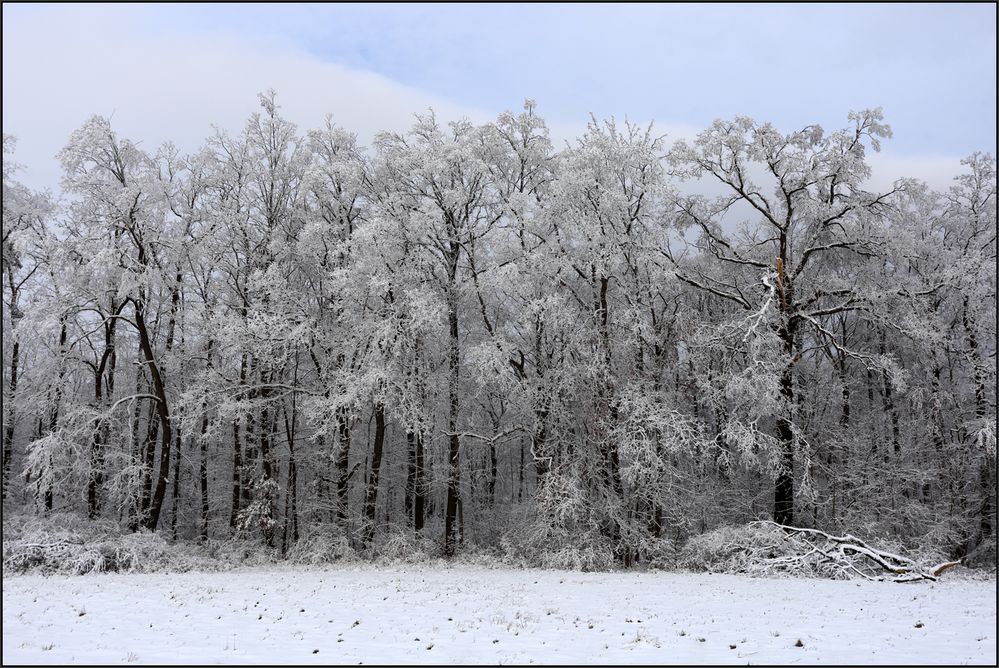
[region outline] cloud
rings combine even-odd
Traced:
[[[212,131],[212,124],[236,132],[257,107],[256,94],[269,88],[276,89],[283,114],[303,129],[321,126],[325,113],[333,113],[336,121],[368,142],[378,130],[402,130],[413,124],[413,114],[432,108],[445,121],[465,117],[482,123],[495,115],[428,94],[373,73],[360,71],[319,60],[288,45],[243,39],[230,35],[154,33],[144,29],[139,20],[123,21],[104,10],[52,12],[18,16],[12,22],[5,9],[3,43],[3,102],[4,132],[18,136],[17,161],[26,166],[20,178],[33,187],[58,185],[60,174],[54,155],[63,147],[71,132],[94,113],[112,117],[116,130],[151,150],[169,138],[183,150],[194,150]]]
[[[381,75],[326,61],[298,47],[290,37],[276,37],[261,31],[237,32],[214,29],[205,19],[192,28],[189,20],[164,24],[164,14],[139,8],[52,6],[37,8],[3,6],[3,130],[18,137],[17,161],[26,166],[19,178],[33,188],[57,188],[61,172],[55,157],[74,129],[93,113],[111,116],[118,131],[151,151],[168,138],[184,150],[195,150],[212,131],[212,125],[237,132],[257,106],[256,93],[274,87],[283,114],[303,130],[320,126],[326,113],[368,143],[379,130],[404,130],[413,123],[413,114],[432,107],[442,121],[466,117],[478,123],[492,120],[501,109],[482,109],[453,98],[432,94]],[[915,176],[940,189],[960,170],[959,157],[902,157],[890,154],[890,142],[885,153],[871,155],[875,173],[871,187],[881,187],[902,176]],[[583,133],[589,110],[580,109],[578,121],[562,117],[550,125],[555,147],[561,147]],[[670,142],[695,136],[697,128],[662,118],[655,126]],[[546,100],[539,98],[539,112],[545,116]]]

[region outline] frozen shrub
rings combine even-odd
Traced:
[[[679,557],[679,549],[676,541],[668,538],[659,538],[645,541],[643,550],[641,554],[646,563],[652,568],[662,570],[671,570],[675,568]]]
[[[160,535],[146,532],[138,533],[124,533],[114,524],[102,521],[87,521],[71,515],[54,515],[25,521],[15,517],[4,523],[3,566],[7,573],[76,574],[111,572],[149,572],[217,569],[221,564],[212,561],[198,546],[167,543]]]
[[[526,523],[526,529],[514,528],[506,532],[501,540],[501,545],[508,558],[521,558],[531,565],[547,568],[590,571],[612,569],[615,563],[611,534],[612,521],[608,516],[606,499],[591,495],[582,482],[578,471],[552,471],[546,476],[545,481],[537,493],[537,515]]]
[[[578,545],[565,544],[553,550],[541,554],[540,565],[546,568],[585,571],[583,572],[610,570],[614,565],[614,555],[608,544],[600,543],[592,543],[588,544]]]
[[[207,555],[227,567],[244,566],[261,566],[276,563],[280,557],[276,549],[265,547],[260,541],[237,537],[225,540],[214,540],[206,542],[204,549]]]
[[[568,570],[595,571],[612,569],[616,565],[611,544],[605,537],[594,531],[578,536],[573,541],[571,534],[560,527],[546,526],[540,522],[535,522],[527,535],[517,531],[508,531],[500,538],[500,547],[503,553],[499,557],[504,563],[525,567],[537,567]]]
[[[524,568],[529,565],[521,558],[510,558],[492,548],[476,544],[472,545],[465,544],[455,553],[454,562],[466,566],[485,568],[496,568],[505,567]]]
[[[343,533],[335,531],[326,534],[316,531],[300,538],[288,551],[287,558],[290,563],[306,565],[317,565],[354,560],[356,555],[347,538]]]
[[[383,563],[417,563],[429,561],[435,557],[436,547],[433,541],[415,535],[409,530],[392,530],[377,538],[371,547],[371,552],[376,561]]]

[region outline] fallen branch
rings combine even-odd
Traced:
[[[944,562],[932,568],[931,571],[932,575],[938,577],[947,570],[956,566],[961,565],[962,561],[958,560],[956,561]]]
[[[754,524],[777,527],[783,531],[789,540],[799,540],[810,549],[801,554],[784,556],[769,560],[774,566],[785,566],[796,563],[805,563],[812,559],[819,558],[819,563],[834,567],[849,577],[854,574],[869,580],[903,582],[926,580],[936,581],[943,572],[961,564],[960,560],[942,563],[932,567],[923,566],[908,558],[876,548],[850,534],[836,536],[820,530],[784,525],[770,521],[762,521]]]

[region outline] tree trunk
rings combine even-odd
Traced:
[[[282,402],[284,416],[286,437],[289,451],[289,456],[285,500],[285,516],[282,543],[284,552],[287,552],[290,525],[292,543],[299,539],[297,509],[297,464],[295,456],[295,446],[297,419],[297,404],[296,395],[292,394],[291,401],[292,405],[291,416],[289,417],[286,405]],[[293,382],[296,387],[298,383],[298,358],[296,353]]]
[[[144,442],[140,443],[140,436],[143,401],[135,400],[133,404],[131,423],[131,458],[133,462],[145,465],[143,454],[144,450]],[[128,508],[128,526],[130,531],[138,531],[139,527],[141,511],[144,495],[140,489],[138,495],[132,498]],[[134,391],[136,395],[148,392],[143,365],[137,363],[135,368]],[[141,357],[141,348],[138,353]]]
[[[979,487],[982,500],[979,511],[979,543],[987,539],[994,533],[995,518],[995,506],[994,497],[996,493],[995,478],[995,458],[985,453],[979,465]],[[984,420],[987,414],[985,372],[981,359],[974,323],[968,312],[968,298],[964,298],[962,321],[966,332],[973,369],[975,389],[975,420]]]
[[[295,436],[296,428],[297,412],[293,407],[293,415],[292,415],[288,441],[289,449],[289,462],[287,488],[286,492],[290,505],[290,517],[292,533],[292,541],[297,542],[299,538],[299,531],[297,501],[297,463],[295,455]],[[287,523],[288,513],[286,513],[286,521]]]
[[[606,403],[609,425],[608,431],[612,431],[618,423],[618,409],[614,394],[613,375],[613,363],[609,324],[609,306],[608,299],[609,277],[601,276],[599,280],[599,295],[597,305],[601,340],[603,351],[606,380],[602,388],[602,399]],[[623,488],[620,471],[620,459],[616,439],[612,437],[607,439],[604,454],[609,470],[611,486],[617,499],[621,499],[623,495]]]
[[[887,372],[883,371],[881,373],[882,380],[883,400],[883,404],[885,412],[889,417],[891,425],[892,443],[892,452],[897,458],[900,453],[900,432],[898,412],[895,405],[892,385]],[[886,353],[885,333],[883,329],[880,333],[880,353],[885,356]]]
[[[161,445],[159,467],[155,488],[145,521],[146,528],[155,531],[158,525],[160,514],[165,496],[171,454],[172,430],[164,382],[154,357],[142,306],[135,303],[135,319],[139,334],[140,346],[152,378],[154,394],[157,398],[157,412],[159,417],[161,434]]]
[[[158,417],[157,401],[153,400],[148,407],[146,419],[146,434],[143,443],[142,455],[143,469],[143,481],[140,511],[140,515],[145,517],[148,512],[151,502],[153,490],[153,471],[155,463],[156,443],[159,437],[160,421]]]
[[[92,433],[90,467],[87,485],[88,518],[94,519],[100,515],[100,491],[103,481],[104,455],[103,451],[104,445],[103,430],[104,420],[101,416],[95,420]],[[103,382],[102,376],[95,373],[95,405],[100,412],[103,403],[101,390]]]
[[[274,476],[274,469],[271,450],[271,434],[273,430],[272,419],[267,402],[265,403],[261,413],[259,446],[263,472],[262,483],[265,505],[265,515],[263,519],[263,535],[268,546],[273,546],[274,542],[275,504],[276,504]],[[266,374],[261,380],[267,382]],[[263,397],[266,401],[266,390]]]
[[[374,412],[375,424],[375,430],[370,474],[368,478],[365,500],[365,511],[366,523],[364,543],[369,543],[373,536],[375,528],[376,507],[385,433],[385,406],[380,400],[375,406]]]
[[[793,369],[794,362],[794,345],[796,322],[791,319],[792,290],[785,273],[785,264],[783,260],[786,254],[786,243],[783,233],[781,239],[781,254],[777,262],[777,289],[779,306],[783,321],[779,327],[778,334],[783,346],[787,362],[780,379],[780,390],[784,405],[782,413],[777,416],[776,424],[777,438],[780,445],[779,467],[774,487],[774,503],[773,518],[778,524],[789,525],[794,524],[794,452],[795,446],[791,415],[794,408]]]
[[[66,319],[63,315],[60,319],[61,325],[59,343],[59,369],[56,382],[52,391],[49,418],[48,433],[54,432],[58,426],[58,419],[63,389],[63,382],[65,375],[65,360],[67,333]],[[43,491],[44,509],[47,514],[53,509],[54,501],[54,489],[50,483]],[[38,438],[43,437],[43,422],[39,417],[38,430]],[[50,469],[54,466],[51,456],[48,457],[48,465]]]
[[[2,499],[7,499],[9,479],[12,462],[16,417],[15,403],[17,391],[19,366],[19,357],[18,322],[23,315],[18,307],[19,295],[18,284],[14,277],[12,267],[5,259],[10,293],[9,314],[11,325],[11,368],[7,387],[8,391],[6,399],[3,403],[2,485]]]
[[[350,416],[347,408],[337,408],[338,449],[336,458],[337,480],[337,519],[342,529],[347,530],[349,515],[348,511],[349,495],[349,459],[351,440]]]
[[[449,463],[445,520],[444,553],[446,557],[452,557],[460,538],[457,534],[457,515],[460,496],[460,442],[458,434],[459,394],[459,337],[457,307],[455,290],[453,284],[449,294],[449,327],[450,341],[448,358],[449,374],[449,404],[448,427],[449,436],[448,459]]]
[[[414,530],[418,533],[423,529],[424,525],[426,510],[426,478],[424,464],[424,457],[425,457],[422,431],[417,431],[415,441],[415,460],[416,466],[415,470],[414,493]]]
[[[208,540],[209,517],[210,511],[208,481],[208,442],[207,435],[209,423],[209,416],[207,400],[202,401],[202,418],[199,437],[200,460],[199,467],[199,482],[201,501],[201,514],[199,526],[199,539],[202,543]],[[209,370],[213,368],[212,356],[214,341],[210,338],[206,347],[206,366]]]
[[[208,540],[209,532],[210,507],[209,502],[208,469],[208,445],[207,432],[209,423],[207,401],[202,406],[203,414],[199,438],[200,448],[200,455],[199,476],[201,503],[201,514],[199,530],[199,538],[202,543]]]
[[[242,455],[241,431],[239,418],[235,418],[232,423],[233,435],[233,464],[232,473],[230,527],[233,531],[237,529],[238,519],[241,508],[241,498],[242,494],[241,485]]]
[[[180,481],[181,473],[180,464],[182,449],[182,442],[180,429],[176,429],[174,465],[173,467],[172,486],[172,497],[170,531],[172,540],[177,540],[177,534],[178,514],[181,496],[180,489]]]
[[[490,471],[488,483],[488,495],[490,508],[495,507],[495,494],[498,472],[497,452],[496,448],[495,441],[489,441],[489,453]]]
[[[256,469],[259,445],[256,441],[258,428],[256,401],[258,393],[256,387],[252,387],[246,394],[251,406],[245,417],[244,438],[244,449],[242,459],[242,468],[240,472],[241,502],[244,509],[249,508],[253,502],[256,485]],[[257,383],[257,363],[255,355],[251,355],[249,360],[248,377],[253,383]],[[262,430],[266,427],[262,424],[258,427]]]
[[[785,525],[794,525],[794,510],[793,506],[794,492],[794,440],[791,422],[787,415],[783,414],[777,418],[777,438],[780,445],[780,469],[775,480],[774,503],[774,522]],[[780,384],[782,398],[787,402],[785,411],[790,411],[793,398],[793,379],[789,365],[782,374]]]
[[[518,481],[518,486],[517,499],[518,503],[522,502],[524,490],[525,466],[525,439],[521,437],[518,439],[519,443],[519,462],[517,475]]]
[[[112,298],[110,306],[112,317],[107,320],[104,326],[105,332],[104,350],[100,361],[94,371],[94,408],[99,412],[107,410],[110,402],[113,398],[116,361],[115,338],[117,308]],[[92,520],[99,515],[101,502],[100,495],[104,480],[104,450],[109,440],[107,416],[99,415],[95,422],[93,429],[90,468],[87,491],[88,503],[88,515]]]
[[[13,441],[16,417],[15,404],[18,379],[19,355],[19,343],[17,337],[16,328],[12,328],[12,336],[13,342],[11,348],[11,369],[9,378],[7,399],[4,403],[5,415],[3,434],[2,491],[2,498],[6,500],[13,452]]]
[[[549,413],[547,409],[536,411],[536,426],[534,434],[532,436],[532,449],[534,457],[536,477],[536,487],[540,488],[544,480],[550,469],[551,458],[543,454],[547,439],[547,421]]]
[[[415,522],[414,508],[416,489],[416,442],[415,433],[412,429],[408,429],[406,434],[407,446],[407,458],[406,481],[404,501],[404,507],[407,518],[412,522]]]

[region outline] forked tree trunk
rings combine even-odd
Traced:
[[[104,325],[105,335],[104,349],[101,359],[94,372],[94,403],[97,411],[102,412],[108,409],[114,394],[114,387],[116,360],[115,337],[118,309],[112,298],[111,309],[112,315]],[[109,427],[106,415],[99,415],[94,424],[92,437],[90,469],[87,488],[88,508],[88,515],[92,520],[99,515],[101,510],[101,491],[104,481],[104,465],[105,455],[104,450],[109,440]]]
[[[297,403],[294,394],[292,400],[292,413],[289,419],[286,406],[284,412],[286,435],[289,451],[289,456],[285,500],[286,504],[284,525],[283,550],[287,551],[289,526],[290,524],[292,542],[297,542],[299,538],[299,533],[297,509],[297,464],[295,452],[296,427],[297,423]],[[294,381],[296,385],[298,381],[297,374],[297,359]]]
[[[157,527],[165,495],[170,463],[172,439],[172,428],[164,383],[158,365],[155,360],[143,311],[143,307],[136,303],[135,308],[135,318],[139,336],[140,346],[152,379],[154,393],[157,398],[157,413],[159,418],[161,435],[161,444],[158,475],[144,526],[154,532]]]

